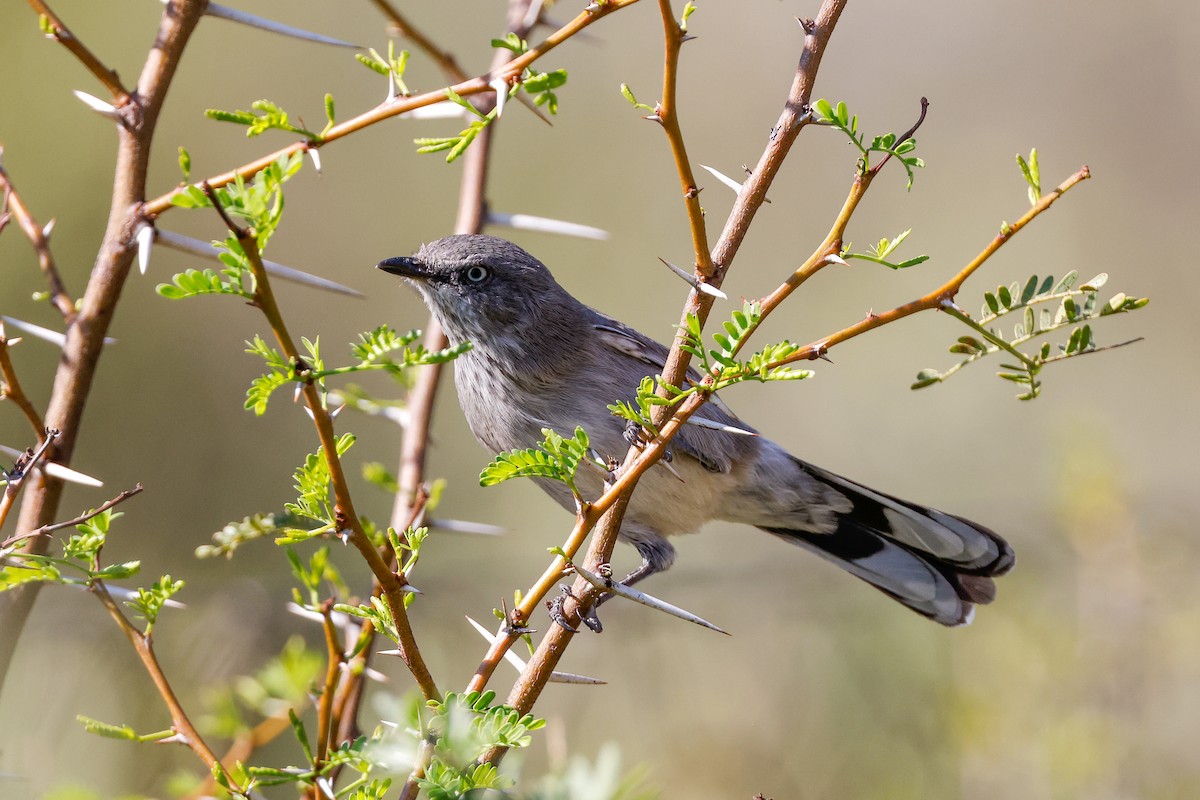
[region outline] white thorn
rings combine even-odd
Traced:
[[[479,623],[469,616],[465,617],[475,630],[488,642],[489,646],[495,645],[499,641],[504,638],[502,633],[493,635]],[[523,672],[526,666],[526,662],[510,650],[512,649],[507,649],[504,654],[504,658],[518,670],[518,672]]]
[[[598,589],[605,590],[679,618],[724,634],[729,635],[726,631],[685,610],[640,591],[611,580],[606,580],[577,565],[573,565],[574,571]]]
[[[306,405],[302,408],[310,418],[315,421],[315,416],[312,410]]]
[[[542,9],[544,4],[542,0],[534,0],[529,5],[521,25],[527,30],[533,28],[540,18]]]
[[[504,535],[507,531],[503,527],[479,522],[439,518],[427,520],[425,524],[429,527],[449,532],[493,536]]]
[[[674,466],[664,458],[660,458],[657,464],[665,468],[682,483],[686,483],[686,481]]]
[[[263,264],[268,274],[273,275],[282,279],[343,295],[362,298],[363,294],[339,283],[264,259]],[[215,261],[219,261],[219,251],[211,244],[162,229],[156,229],[156,241],[165,246]]]
[[[343,411],[346,406],[344,403],[335,408],[329,412],[330,419],[332,420],[336,419],[339,414]]]
[[[509,226],[513,228],[565,235],[597,240],[606,240],[610,237],[607,231],[595,227],[538,216],[523,214],[505,214],[493,212],[489,212],[485,221],[489,224]]]
[[[497,77],[488,84],[496,93],[496,118],[499,119],[502,115],[508,96],[509,85],[504,77]]]
[[[149,266],[152,247],[155,237],[155,231],[153,226],[147,223],[143,223],[138,229],[135,235],[138,247],[138,261],[140,274],[145,275]]]
[[[370,680],[380,683],[388,683],[389,679],[384,673],[369,667],[363,670],[362,674]],[[338,663],[338,668],[345,672],[349,672],[352,666],[345,661]]]
[[[556,671],[552,671],[548,682],[571,684],[592,685],[606,685],[607,681],[600,679],[583,675]]]
[[[399,115],[405,118],[416,119],[432,119],[465,118],[468,112],[460,105],[447,101],[442,101],[431,105],[419,107]]]
[[[403,652],[399,649],[391,649],[385,650],[377,651],[377,655],[394,656],[401,656]]]
[[[312,147],[307,148],[307,152],[314,165],[314,168],[318,174],[321,174],[322,168],[319,150]]]
[[[0,315],[0,320],[30,335],[61,347],[65,346],[66,340],[65,334],[14,318]],[[115,344],[117,340],[110,337],[105,337],[104,344]]]
[[[290,602],[285,605],[285,610],[294,615],[307,620],[322,623],[324,618],[321,613],[307,608],[294,602]],[[339,611],[331,611],[331,618],[335,627],[344,631],[350,629],[357,631],[358,627],[356,620],[347,613]]]
[[[137,592],[127,588],[116,586],[110,583],[106,583],[105,586],[111,596],[121,600],[132,600],[137,596]],[[168,607],[180,609],[186,608],[186,605],[178,601],[169,598],[164,601],[164,607]],[[76,584],[83,588],[87,588],[80,584]]]
[[[727,300],[728,296],[721,290],[711,285],[696,278],[695,275],[688,272],[668,261],[659,257],[659,260],[674,273],[698,291],[720,299]]]
[[[102,115],[115,120],[120,120],[121,118],[119,113],[115,106],[88,93],[78,90],[72,90],[77,98],[94,111]]]
[[[358,45],[280,23],[242,11],[210,2],[206,8],[205,13],[210,16],[226,19],[253,27],[306,41],[354,49],[363,49]]]
[[[42,229],[42,235],[44,239],[49,239],[56,224],[56,218],[51,218]]]
[[[388,74],[388,90],[385,102],[389,102],[395,99],[398,95],[398,87],[393,70],[389,69]]]
[[[317,779],[316,784],[328,798],[336,798],[332,783],[328,777],[322,777]]]
[[[823,259],[827,262],[848,266],[848,262],[836,254],[829,254]]]
[[[702,164],[698,165],[711,174],[720,182],[731,189],[736,193],[740,193],[744,185],[724,174],[712,167]]]
[[[761,434],[734,426],[695,416],[691,416],[684,423],[719,431],[746,436],[758,437]]]

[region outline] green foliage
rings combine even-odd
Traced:
[[[213,544],[196,547],[195,555],[199,558],[207,558],[221,556],[232,558],[233,554],[240,545],[263,537],[274,536],[286,527],[294,527],[300,523],[299,518],[280,512],[266,514],[257,514],[245,517],[241,521],[231,522],[212,535]]]
[[[384,600],[373,595],[368,602],[356,605],[346,604],[335,604],[334,610],[359,618],[371,621],[377,630],[385,635],[394,642],[399,644],[399,636],[396,630],[394,619],[390,609]],[[412,595],[406,595],[406,600]]]
[[[406,96],[411,94],[402,77],[406,70],[409,52],[401,50],[397,56],[394,42],[389,40],[386,58],[374,49],[369,49],[368,54],[356,53],[355,57],[357,61],[373,71],[388,77],[389,81],[389,97],[397,95]],[[327,104],[327,113],[332,123],[332,111]]]
[[[645,769],[636,769],[628,773],[622,770],[620,752],[617,744],[610,742],[603,746],[592,763],[582,756],[574,756],[560,773],[545,776],[532,793],[526,796],[526,800],[657,800],[659,793],[645,786]]]
[[[306,564],[293,549],[288,546],[286,553],[294,576],[307,592],[307,600],[298,590],[294,590],[294,600],[297,604],[312,610],[318,609],[321,604],[320,590],[327,585],[334,587],[340,596],[348,596],[350,592],[338,569],[329,559],[329,547],[319,547]]]
[[[871,157],[872,153],[895,157],[904,167],[908,178],[907,187],[911,189],[914,177],[914,169],[924,167],[923,159],[910,154],[916,148],[916,140],[910,137],[898,143],[896,134],[890,133],[874,137],[867,146],[864,135],[858,131],[858,115],[851,115],[845,103],[840,101],[835,106],[825,99],[820,99],[812,107],[817,122],[831,126],[843,132],[861,153],[858,165],[859,172],[864,175],[872,168]]]
[[[285,504],[285,510],[292,516],[318,523],[318,527],[314,529],[295,527],[284,528],[283,535],[275,540],[277,544],[290,544],[308,539],[318,535],[336,530],[336,514],[331,494],[331,475],[323,447],[316,452],[307,456],[304,464],[297,468],[293,475],[298,496],[295,502]],[[336,453],[339,458],[344,455],[355,442],[354,434],[344,433],[336,443]]]
[[[136,560],[104,566],[100,562],[100,554],[105,544],[112,521],[123,515],[108,509],[75,526],[79,532],[61,543],[62,557],[14,552],[11,547],[0,555],[0,593],[27,583],[40,582],[82,586],[91,586],[95,581],[127,579],[140,572],[140,561]]]
[[[189,269],[172,277],[172,284],[159,284],[156,288],[157,293],[168,299],[180,299],[210,294],[222,294],[238,296],[246,300],[253,300],[255,284],[252,274],[233,265],[218,272],[211,269],[198,270]],[[223,243],[214,243],[221,247]]]
[[[184,587],[184,580],[173,581],[169,575],[164,575],[147,589],[143,588],[137,589],[133,599],[126,601],[125,605],[133,609],[135,613],[146,621],[145,633],[149,636],[163,606],[177,593]]]
[[[200,725],[204,730],[223,737],[234,738],[250,730],[259,719],[284,716],[287,710],[301,708],[308,703],[315,683],[324,669],[324,657],[322,653],[309,649],[300,635],[290,636],[279,653],[266,662],[255,674],[238,677],[232,683],[214,690],[206,699],[207,712],[200,720]],[[246,720],[247,711],[257,718],[253,724]]]
[[[590,457],[588,453],[590,446],[588,436],[582,428],[576,427],[573,438],[565,438],[548,428],[541,429],[544,439],[540,447],[500,453],[480,474],[480,486],[491,486],[512,478],[523,477],[541,477],[565,483],[578,498],[579,494],[575,484],[575,477],[580,463]]]
[[[704,348],[699,320],[693,315],[688,316],[684,331],[686,341],[682,348],[697,358],[703,371],[714,377],[714,383],[707,391],[715,392],[732,385],[748,381],[762,382],[807,379],[814,374],[809,370],[800,370],[778,364],[799,350],[799,346],[787,341],[767,346],[743,362],[735,359],[747,337],[756,329],[761,319],[762,311],[758,303],[745,302],[741,310],[734,311],[730,319],[723,324],[723,331],[712,335],[716,348]],[[681,396],[696,390],[692,387],[681,392]]]
[[[1031,205],[1036,205],[1041,196],[1041,183],[1037,149],[1033,147],[1027,160],[1019,154],[1015,155],[1018,165],[1029,186],[1028,193]]]
[[[491,46],[494,48],[501,48],[510,50],[516,56],[521,55],[528,51],[528,43],[514,32],[510,32],[502,39],[491,39]]]
[[[681,32],[686,33],[688,29],[688,22],[691,15],[694,14],[697,9],[694,3],[690,0],[686,3],[682,12],[679,26]]]
[[[858,253],[850,252],[851,246],[848,242],[840,256],[845,259],[862,259],[883,265],[896,270],[914,266],[929,260],[929,255],[920,255],[913,258],[898,262],[889,261],[887,257],[910,235],[912,229],[907,229],[893,239],[882,238],[877,244],[871,247],[869,253]]]
[[[630,87],[623,82],[620,86],[620,91],[623,97],[632,105],[637,109],[646,111],[652,114],[656,113],[654,108],[644,103],[639,102],[634,95]]]
[[[1073,270],[1062,278],[1030,276],[1025,282],[1015,282],[984,294],[984,303],[977,321],[953,304],[942,307],[945,311],[973,329],[977,336],[961,336],[949,351],[967,357],[944,372],[933,369],[921,370],[911,388],[918,389],[942,382],[967,365],[992,354],[1002,352],[1017,359],[1015,364],[1002,364],[998,377],[1024,387],[1018,399],[1029,400],[1039,396],[1041,388],[1040,372],[1046,365],[1102,349],[1097,346],[1091,323],[1102,318],[1139,309],[1149,302],[1149,298],[1135,298],[1119,292],[1104,303],[1099,302],[1099,290],[1109,278],[1104,272],[1076,288],[1079,273]],[[1069,331],[1066,341],[1059,344],[1056,351],[1043,337],[1059,331]],[[1007,336],[995,323],[1011,314],[1020,316]]]
[[[292,382],[316,382],[323,390],[325,378],[369,371],[384,371],[398,376],[415,366],[445,363],[469,350],[471,345],[467,342],[435,351],[430,351],[420,344],[412,344],[421,337],[421,331],[413,330],[401,335],[385,325],[359,335],[359,342],[352,345],[351,352],[357,362],[348,366],[326,369],[320,353],[319,341],[301,340],[307,352],[307,359],[299,364],[289,364],[281,353],[271,347],[258,335],[248,343],[247,353],[259,355],[265,361],[269,371],[253,380],[244,406],[258,415],[265,413],[270,398],[277,389]]]
[[[290,123],[287,112],[270,100],[264,99],[251,103],[252,111],[227,111],[216,109],[207,109],[204,115],[211,119],[247,126],[247,137],[255,137],[269,130],[281,130],[302,135],[309,139],[319,140],[321,135]]]
[[[744,361],[736,358],[750,334],[757,328],[762,316],[761,307],[756,303],[747,302],[723,324],[722,331],[711,336],[716,347],[704,348],[699,319],[690,313],[683,328],[684,338],[682,349],[696,358],[698,369],[713,379],[711,385],[677,387],[666,383],[661,376],[643,377],[632,402],[620,400],[607,406],[613,415],[635,423],[657,435],[657,430],[652,421],[654,407],[677,404],[690,395],[700,391],[711,394],[735,384],[750,381],[763,382],[806,379],[814,374],[809,370],[799,370],[780,363],[799,350],[799,346],[787,341],[766,346]]]
[[[477,117],[464,129],[455,136],[445,137],[421,137],[413,140],[418,147],[416,153],[429,153],[447,151],[446,162],[450,163],[457,159],[470,145],[474,140],[499,114],[496,107],[485,115],[469,101],[448,87],[446,91],[447,99],[461,106]],[[519,85],[510,89],[510,96],[520,89]]]
[[[495,747],[524,748],[531,742],[530,733],[545,726],[545,721],[520,713],[508,706],[490,706],[496,693],[488,691],[463,694],[449,692],[442,701],[432,700],[427,703],[433,714],[426,726],[427,734],[434,742],[435,748],[430,765],[419,784],[431,800],[456,800],[474,789],[504,789],[513,785],[512,779],[500,774],[493,765],[477,763],[485,753]]]
[[[175,735],[173,730],[160,731],[148,734],[140,735],[131,727],[124,725],[115,725],[103,722],[81,715],[77,715],[76,719],[83,725],[85,732],[107,738],[137,742],[150,742],[159,741]]]
[[[303,156],[298,153],[290,156],[282,155],[258,173],[248,182],[240,176],[226,186],[213,190],[218,202],[231,217],[253,230],[258,251],[262,253],[280,223],[284,207],[283,184],[299,171],[303,164]],[[257,289],[250,262],[240,241],[231,231],[225,240],[212,242],[218,251],[218,257],[224,266],[220,271],[190,269],[173,277],[171,284],[161,284],[156,288],[159,294],[171,300],[211,294],[235,295],[253,301]],[[190,184],[170,198],[173,205],[186,208],[212,208],[212,200],[198,187]],[[181,149],[180,164],[185,173],[190,169],[190,157]]]
[[[531,72],[528,77],[524,78],[521,85],[524,91],[533,96],[533,103],[539,107],[545,105],[550,114],[555,115],[558,109],[558,99],[553,90],[562,87],[567,81],[567,72],[563,68],[549,72]]]
[[[191,159],[190,154],[185,147],[181,146],[178,149],[178,164],[183,177],[183,182],[190,182],[191,178]]]

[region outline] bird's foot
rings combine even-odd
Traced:
[[[545,601],[551,619],[557,624],[569,632],[578,633],[578,629],[568,623],[563,607],[567,598],[575,599],[580,620],[591,630],[596,633],[601,633],[604,629],[596,613],[596,609],[602,601],[594,602],[586,606],[567,586],[563,585],[559,596],[552,601]]]

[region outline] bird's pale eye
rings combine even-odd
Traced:
[[[485,266],[481,265],[473,265],[468,267],[464,270],[463,274],[467,282],[478,285],[483,283],[491,277],[491,270]]]

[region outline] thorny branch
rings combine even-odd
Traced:
[[[38,223],[21,198],[4,168],[0,164],[0,190],[4,191],[6,208],[16,220],[22,231],[33,247],[38,259],[39,265],[47,281],[49,288],[49,300],[68,324],[73,320],[76,312],[74,302],[66,290],[62,281],[49,244],[48,226],[44,227]],[[0,148],[0,158],[3,154],[3,148]]]

